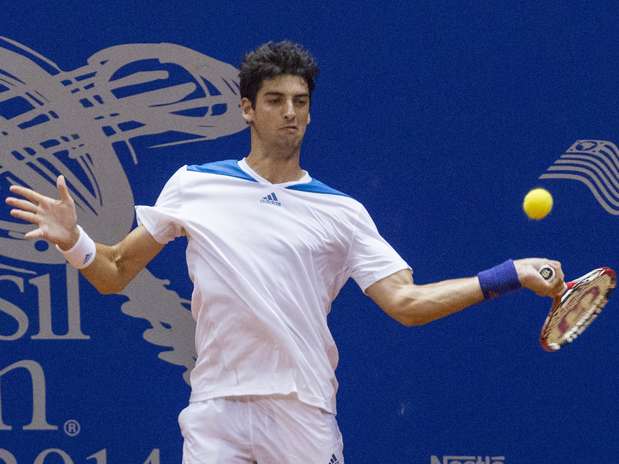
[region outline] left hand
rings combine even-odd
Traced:
[[[524,288],[528,288],[539,296],[556,297],[560,297],[567,287],[564,281],[564,275],[560,262],[543,258],[529,258],[525,259],[514,260],[514,264],[521,284]],[[552,279],[547,281],[540,275],[539,270],[545,266],[551,266],[555,271],[555,275]]]
[[[65,179],[62,175],[57,177],[56,181],[59,197],[58,199],[48,197],[28,188],[17,185],[10,186],[10,192],[24,198],[22,199],[11,197],[6,198],[5,202],[12,207],[10,215],[19,219],[34,224],[38,227],[26,233],[24,238],[35,240],[43,239],[53,244],[57,244],[62,250],[68,250],[76,243],[79,237],[79,231],[77,227],[77,217],[75,204],[69,192]]]

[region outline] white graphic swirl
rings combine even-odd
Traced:
[[[0,37],[0,182],[5,193],[9,184],[25,185],[47,196],[56,196],[55,179],[60,174],[65,176],[77,206],[79,223],[100,243],[116,243],[131,230],[134,220],[134,200],[130,184],[118,154],[121,149],[129,153],[134,163],[139,163],[133,142],[139,137],[157,147],[202,141],[236,133],[247,127],[239,111],[238,71],[232,66],[181,46],[170,44],[127,44],[104,49],[90,57],[86,66],[72,71],[63,71],[56,64],[34,51],[8,38]],[[187,301],[166,287],[167,283],[146,270],[122,293],[130,299],[122,307],[123,313],[149,321],[152,327],[144,332],[144,338],[153,344],[173,348],[158,355],[166,361],[186,367],[184,377],[186,381],[195,361],[194,327]],[[57,264],[65,262],[62,256],[44,243],[27,241],[22,236],[33,227],[12,218],[5,207],[0,216],[0,254],[9,258],[36,263]]]
[[[612,142],[601,140],[577,140],[539,179],[558,179],[578,181],[586,185],[602,208],[612,215],[619,215],[619,148]]]

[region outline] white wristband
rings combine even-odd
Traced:
[[[90,265],[95,258],[96,254],[96,247],[95,243],[81,227],[82,226],[77,225],[79,232],[79,238],[73,247],[68,250],[63,250],[57,244],[56,246],[57,250],[64,255],[65,258],[70,265],[77,269],[81,269]]]

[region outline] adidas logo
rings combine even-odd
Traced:
[[[274,192],[266,196],[261,199],[261,203],[265,203],[277,206],[282,206],[281,202],[278,199],[275,193]]]
[[[334,455],[336,454],[332,454],[331,458],[328,464],[341,464],[341,461]]]

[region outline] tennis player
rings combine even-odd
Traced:
[[[560,262],[543,259],[509,260],[472,277],[421,285],[413,283],[411,267],[381,236],[366,209],[357,200],[311,177],[300,165],[300,149],[310,118],[310,104],[318,69],[313,57],[300,45],[285,41],[265,44],[247,54],[240,68],[241,112],[251,131],[251,150],[245,158],[180,167],[167,182],[154,206],[136,206],[139,226],[116,245],[95,244],[76,222],[76,211],[64,177],[57,178],[58,200],[17,185],[10,190],[22,198],[6,198],[14,217],[37,225],[25,238],[43,239],[55,245],[102,294],[119,293],[162,249],[165,244],[179,236],[187,236],[187,266],[194,285],[191,310],[196,323],[197,362],[191,374],[191,403],[178,416],[184,440],[183,459],[184,464],[244,463],[343,464],[343,443],[335,416],[337,349],[326,322],[332,303],[347,280],[352,277],[364,293],[392,318],[407,326],[422,325],[523,286],[542,296],[555,296],[564,286]],[[547,283],[537,272],[545,264],[557,270],[555,279]]]

